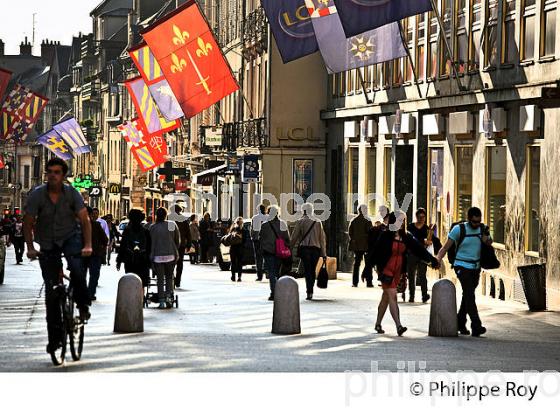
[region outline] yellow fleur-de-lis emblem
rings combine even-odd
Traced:
[[[209,43],[205,43],[203,39],[200,36],[198,39],[198,44],[199,48],[196,51],[196,53],[199,58],[203,56],[208,56],[210,51],[213,49],[211,44]]]
[[[178,26],[174,25],[173,26],[173,32],[175,33],[175,37],[173,37],[173,43],[178,46],[179,45],[185,45],[190,36],[188,32],[186,31],[182,31]]]
[[[180,72],[184,71],[182,70],[187,67],[187,63],[186,63],[185,59],[179,59],[179,57],[174,53],[173,52],[171,56],[173,63],[171,66],[171,69],[172,73]]]

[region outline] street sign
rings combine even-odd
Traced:
[[[205,128],[205,145],[208,146],[221,146],[222,144],[222,127],[213,127],[209,128]]]
[[[101,187],[97,186],[92,186],[94,187],[89,188],[89,196],[92,197],[100,197],[101,195]]]
[[[546,88],[542,88],[542,98],[549,99],[560,99],[560,88],[554,87],[555,88],[548,87],[544,87]]]

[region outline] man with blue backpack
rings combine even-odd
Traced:
[[[486,332],[486,328],[482,326],[475,299],[475,292],[480,280],[482,254],[485,246],[490,246],[492,241],[487,227],[481,223],[482,215],[481,210],[475,206],[468,210],[468,221],[454,224],[448,236],[447,242],[436,256],[440,265],[444,256],[448,252],[448,259],[454,269],[461,284],[463,291],[461,305],[458,314],[458,323],[459,333],[463,335],[471,334],[466,327],[467,321],[467,314],[470,318],[471,322],[472,336],[478,337]]]

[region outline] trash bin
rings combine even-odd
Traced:
[[[524,291],[525,297],[527,301],[530,311],[541,311],[546,310],[546,264],[532,264],[534,265],[519,266],[518,270]]]

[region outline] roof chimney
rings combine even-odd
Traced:
[[[51,64],[52,61],[54,57],[55,51],[55,47],[56,43],[47,39],[48,40],[43,40],[41,44],[41,57],[42,61],[46,64]]]
[[[25,38],[25,42],[22,42],[20,45],[20,55],[32,56],[32,46],[28,41],[27,35]]]

